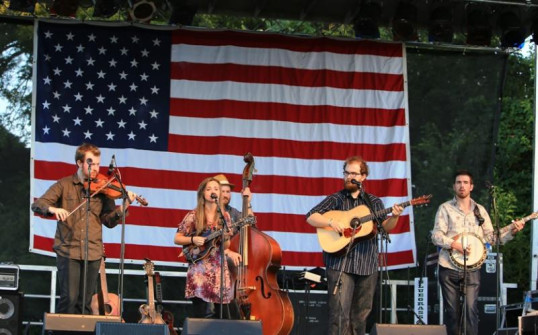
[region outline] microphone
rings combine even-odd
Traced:
[[[211,193],[210,197],[216,201],[218,200],[218,196],[214,193]]]
[[[93,164],[93,160],[91,158],[87,158],[86,162],[88,165],[92,165]]]
[[[490,190],[493,190],[495,187],[491,182],[487,181],[485,181],[485,187]]]
[[[110,162],[107,174],[110,175],[112,174],[114,170],[115,160],[115,155],[113,155]]]
[[[362,183],[354,179],[351,179],[351,183],[357,185],[359,189],[362,189]]]

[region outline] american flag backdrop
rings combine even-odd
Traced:
[[[131,205],[125,228],[125,257],[128,262],[141,263],[147,257],[160,264],[184,265],[178,257],[180,248],[172,242],[179,221],[196,205],[196,189],[204,178],[223,173],[237,186],[232,197],[232,206],[241,209],[241,174],[245,165],[243,155],[248,152],[254,154],[256,169],[251,187],[258,228],[274,238],[283,250],[282,264],[288,267],[324,266],[315,229],[306,223],[305,214],[327,195],[343,188],[342,164],[346,157],[359,154],[369,162],[371,173],[364,185],[366,191],[381,197],[387,207],[411,199],[410,155],[405,84],[405,53],[402,44],[381,42],[299,37],[274,34],[194,29],[152,29],[126,25],[40,22],[36,25],[31,190],[31,201],[40,196],[58,179],[75,172],[74,149],[83,142],[94,143],[102,149],[101,161],[103,174],[113,154],[126,188],[146,198],[150,206]],[[415,266],[416,258],[412,208],[407,207],[388,245],[387,262],[390,268]],[[31,214],[30,251],[51,255],[56,224],[54,220]],[[120,253],[121,231],[121,226],[103,231],[108,260],[118,260]]]

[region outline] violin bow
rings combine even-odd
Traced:
[[[106,184],[105,184],[99,188],[92,194],[91,194],[89,198],[92,198],[97,194],[111,183],[115,178],[116,177],[112,177],[112,178],[108,180]],[[85,198],[83,202],[82,202],[74,209],[67,215],[66,219],[70,216],[88,201],[88,198]]]

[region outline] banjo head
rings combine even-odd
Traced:
[[[455,250],[449,250],[450,259],[453,265],[462,270],[466,269],[470,271],[478,270],[484,262],[486,258],[487,254],[487,250],[484,242],[481,237],[474,233],[462,233],[459,238],[463,246],[470,246],[470,252],[465,255]]]

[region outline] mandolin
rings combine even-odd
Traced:
[[[108,292],[106,276],[105,263],[105,259],[104,256],[101,260],[100,269],[100,280],[101,288],[100,292],[95,294],[92,296],[91,305],[92,315],[120,316],[119,307],[119,302],[120,300],[118,295]]]
[[[222,234],[221,230],[206,230],[199,236],[206,237],[204,245],[200,246],[190,245],[183,247],[182,253],[188,261],[194,264],[208,256],[211,250],[218,245],[218,241]],[[239,228],[248,225],[252,225],[256,223],[256,218],[253,216],[248,216],[243,218],[232,224],[230,231],[234,231],[235,228]]]
[[[347,225],[342,234],[337,233],[333,229],[328,227],[324,228],[317,228],[318,241],[325,252],[339,254],[344,252],[347,246],[351,243],[355,244],[360,241],[374,237],[377,233],[377,228],[373,220],[377,217],[385,215],[392,211],[392,207],[380,210],[372,214],[366,205],[360,205],[348,211],[333,210],[325,213],[322,215],[329,219],[343,223]],[[424,195],[422,196],[400,204],[401,207],[414,206],[426,204],[430,202],[432,195]]]
[[[160,313],[156,310],[155,305],[154,285],[153,281],[154,275],[154,264],[148,259],[146,259],[146,263],[143,266],[146,273],[148,286],[147,288],[148,304],[143,304],[139,307],[139,311],[141,315],[141,320],[140,318],[139,323],[150,324],[166,324],[162,317]]]

